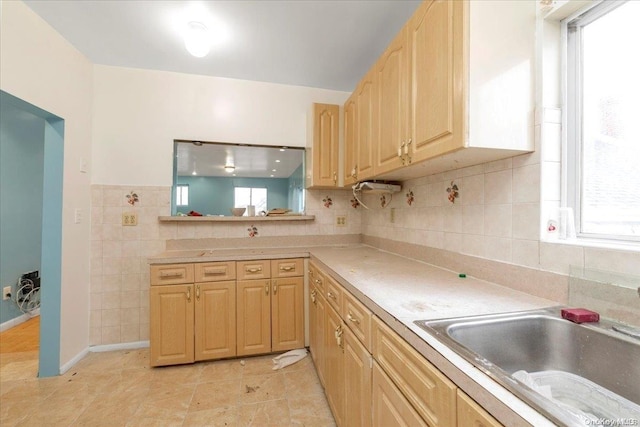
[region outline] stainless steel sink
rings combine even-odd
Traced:
[[[470,362],[554,421],[563,425],[585,425],[585,419],[576,420],[567,405],[576,404],[590,414],[598,412],[584,403],[585,399],[603,399],[607,405],[613,405],[613,411],[594,415],[599,417],[615,415],[619,418],[626,416],[640,418],[640,340],[616,331],[618,324],[602,320],[592,324],[576,324],[560,317],[560,306],[551,309],[430,321],[415,321],[417,325],[433,335]],[[565,395],[557,399],[545,397],[531,384],[525,385],[516,373],[517,381],[512,375],[519,371],[546,375],[550,373],[581,381],[563,385]],[[592,390],[603,389],[602,393],[588,397],[578,395],[580,390]]]

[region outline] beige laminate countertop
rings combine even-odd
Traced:
[[[549,420],[509,392],[437,339],[414,324],[415,320],[429,320],[463,316],[499,313],[536,309],[557,306],[557,302],[529,295],[522,292],[471,277],[462,278],[455,272],[363,245],[348,245],[329,247],[233,249],[205,251],[169,251],[148,259],[150,264],[217,261],[310,257],[416,349],[448,376],[468,394],[491,412],[506,425],[521,425],[523,419],[534,426],[555,426]],[[513,416],[515,411],[522,419]]]

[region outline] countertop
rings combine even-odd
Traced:
[[[148,259],[150,264],[218,261],[309,257],[326,271],[386,323],[472,397],[506,424],[517,425],[522,424],[522,419],[535,426],[555,426],[549,420],[509,392],[437,339],[414,324],[414,320],[429,320],[463,316],[522,311],[557,306],[557,302],[537,297],[472,277],[458,277],[461,272],[455,272],[363,245],[345,245],[332,247],[232,249],[189,251],[168,251]]]

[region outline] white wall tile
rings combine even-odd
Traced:
[[[484,241],[484,257],[489,259],[507,262],[512,262],[512,239],[508,238],[504,238],[489,236],[485,236]]]
[[[540,215],[538,203],[519,203],[512,205],[512,224],[513,230],[512,237],[518,239],[538,240],[540,235],[539,233]]]
[[[512,202],[517,203],[540,202],[540,164],[534,164],[513,169],[513,186],[512,190],[513,194]]]
[[[584,251],[583,247],[574,245],[553,243],[544,242],[540,242],[540,268],[543,270],[564,274],[569,274],[569,268],[571,265],[579,267],[584,267]]]
[[[499,205],[484,205],[484,234],[487,236],[502,237],[512,237],[512,204],[501,204]]]
[[[539,241],[535,240],[520,240],[514,238],[512,241],[512,262],[515,264],[535,268],[539,268]]]
[[[462,232],[468,234],[473,234],[484,235],[484,205],[462,205],[463,212],[462,217]]]
[[[484,203],[484,183],[485,185],[484,173],[479,175],[475,175],[464,177],[458,185],[460,194],[459,200],[456,200],[456,203],[460,203],[462,205],[480,205]]]
[[[484,204],[506,204],[512,202],[512,169],[508,169],[497,172],[493,172],[485,174],[484,179]]]

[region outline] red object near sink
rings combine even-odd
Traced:
[[[599,314],[596,312],[581,308],[573,308],[571,309],[561,309],[561,316],[565,319],[569,320],[575,323],[582,323],[599,322]]]

